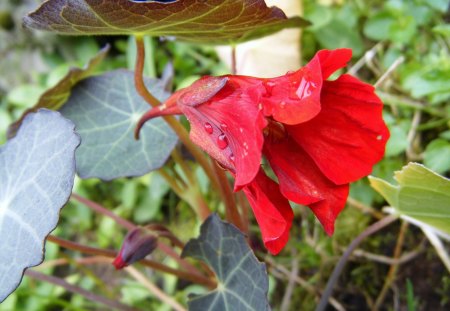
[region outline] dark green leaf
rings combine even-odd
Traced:
[[[28,15],[24,20],[24,24],[28,27],[56,32],[61,34],[80,35],[102,35],[106,34],[127,35],[174,36],[181,40],[200,43],[215,44],[225,44],[236,43],[257,38],[286,28],[301,27],[309,24],[299,17],[287,18],[283,11],[276,7],[269,8],[263,0],[184,0],[166,4],[158,3],[136,3],[126,0],[47,0],[36,11]]]
[[[177,137],[162,118],[158,118],[146,123],[141,132],[140,141],[135,141],[133,133],[137,122],[142,114],[151,107],[139,96],[135,89],[133,73],[125,70],[117,70],[103,75],[89,78],[82,81],[74,88],[71,96],[61,110],[62,114],[73,121],[76,125],[77,131],[81,136],[82,142],[76,153],[77,173],[83,178],[96,177],[105,180],[109,180],[120,177],[140,176],[161,167],[167,159],[177,142]],[[160,100],[166,99],[168,95],[159,81],[149,79],[145,81],[152,94]]]
[[[24,119],[23,124],[16,137],[7,142],[0,150],[0,236],[2,240],[0,250],[0,303],[19,285],[25,268],[40,264],[43,259],[44,239],[55,228],[59,218],[59,212],[70,196],[73,184],[75,171],[75,148],[80,144],[80,139],[74,132],[74,124],[62,117],[60,113],[42,109],[36,113],[30,114]]]
[[[244,236],[235,226],[221,221],[217,215],[212,214],[201,227],[200,238],[189,241],[183,250],[182,257],[192,257],[203,261],[209,265],[215,273],[219,284],[216,289],[204,295],[193,296],[188,303],[190,311],[260,311],[271,310],[267,300],[268,278],[264,264],[258,261],[249,247]]]

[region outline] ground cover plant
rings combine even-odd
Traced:
[[[2,73],[1,79],[0,220],[0,310],[88,310],[95,309],[140,310],[445,310],[449,303],[450,179],[450,116],[448,4],[444,1],[375,1],[369,4],[358,1],[297,1],[284,11],[261,0],[184,0],[162,1],[32,0],[3,2],[0,6]],[[289,59],[287,72],[279,72],[284,58]],[[293,49],[294,60],[284,53]],[[264,76],[256,73],[263,66]]]

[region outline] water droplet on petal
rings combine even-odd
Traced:
[[[207,123],[204,124],[204,128],[205,130],[208,134],[212,134],[213,132],[213,128],[211,124],[207,122]]]
[[[285,108],[286,104],[284,101],[280,103],[281,108]]]
[[[310,96],[312,92],[311,88],[315,88],[316,87],[315,84],[308,81],[304,78],[302,78],[301,82],[297,90],[296,91],[296,96],[297,94],[298,98],[303,99]]]
[[[378,140],[382,140],[383,136],[381,135],[379,135],[375,138]]]
[[[276,84],[274,82],[268,81],[267,82],[263,82],[263,86],[265,87],[266,93],[262,95],[265,97],[270,97],[272,95],[272,91],[274,87]]]
[[[232,153],[229,157],[230,161],[234,163],[235,159],[234,153],[233,155]]]
[[[225,131],[225,130],[229,129],[228,128],[227,124],[223,123],[221,123],[220,128]]]
[[[223,133],[219,135],[217,141],[218,147],[221,149],[225,149],[228,145],[228,140],[225,134],[224,135]]]

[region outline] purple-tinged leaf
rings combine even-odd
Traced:
[[[299,17],[287,18],[283,11],[276,7],[268,7],[263,0],[185,0],[168,3],[161,3],[153,1],[146,3],[139,3],[127,0],[47,0],[34,12],[25,17],[24,23],[27,27],[71,35],[103,35],[107,34],[124,35],[174,36],[181,40],[192,42],[212,44],[224,44],[237,43],[261,37],[278,31],[285,28],[303,27],[310,24]]]

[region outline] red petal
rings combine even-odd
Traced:
[[[115,259],[114,258],[113,264],[116,269],[119,270],[127,266],[127,263],[124,262],[122,258],[122,252],[121,250]]]
[[[278,186],[274,181],[267,177],[263,171],[259,170],[258,174],[252,183],[242,188],[248,199],[253,210],[256,219],[260,227],[264,243],[269,252],[275,255],[279,253],[286,244],[289,238],[289,232],[293,218],[293,212],[287,200],[282,195],[279,190]]]
[[[300,148],[291,138],[276,142],[266,140],[264,147],[264,152],[271,166],[278,178],[281,192],[286,198],[296,203],[309,206],[322,224],[326,232],[331,235],[334,230],[334,223],[336,218],[345,205],[348,194],[348,184],[344,185],[336,185],[326,178],[305,151]]]
[[[178,102],[179,107],[191,123],[191,130],[190,134],[191,140],[224,166],[231,170],[236,175],[235,190],[251,182],[259,171],[263,141],[262,129],[267,125],[263,115],[257,105],[259,97],[261,82],[249,83],[244,87],[240,87],[247,77],[229,77],[224,87],[207,101],[203,103],[191,100],[196,90],[202,84],[196,83],[190,87],[189,94],[181,96]],[[215,80],[224,78],[216,78],[210,77],[207,79],[203,79],[202,83],[215,84]]]
[[[375,95],[373,87],[358,80],[348,75],[342,75],[337,81],[325,81],[321,97],[322,109],[319,115],[310,121],[294,126],[288,126],[287,129],[294,139],[312,158],[323,173],[336,184],[345,184],[359,179],[369,174],[372,170],[373,165],[382,159],[389,136],[388,130],[382,118],[382,101]]]
[[[317,57],[319,58],[321,67],[322,75],[323,80],[325,80],[332,74],[339,69],[345,67],[352,56],[352,49],[343,48],[342,49],[330,50],[322,50],[317,53]]]
[[[309,120],[316,116],[320,110],[320,94],[323,82],[319,58],[316,56],[304,67],[299,70],[280,77],[265,80],[264,84],[266,91],[263,95],[261,100],[264,107],[264,112],[266,116],[271,116],[276,120],[282,123],[291,125],[301,123]]]

